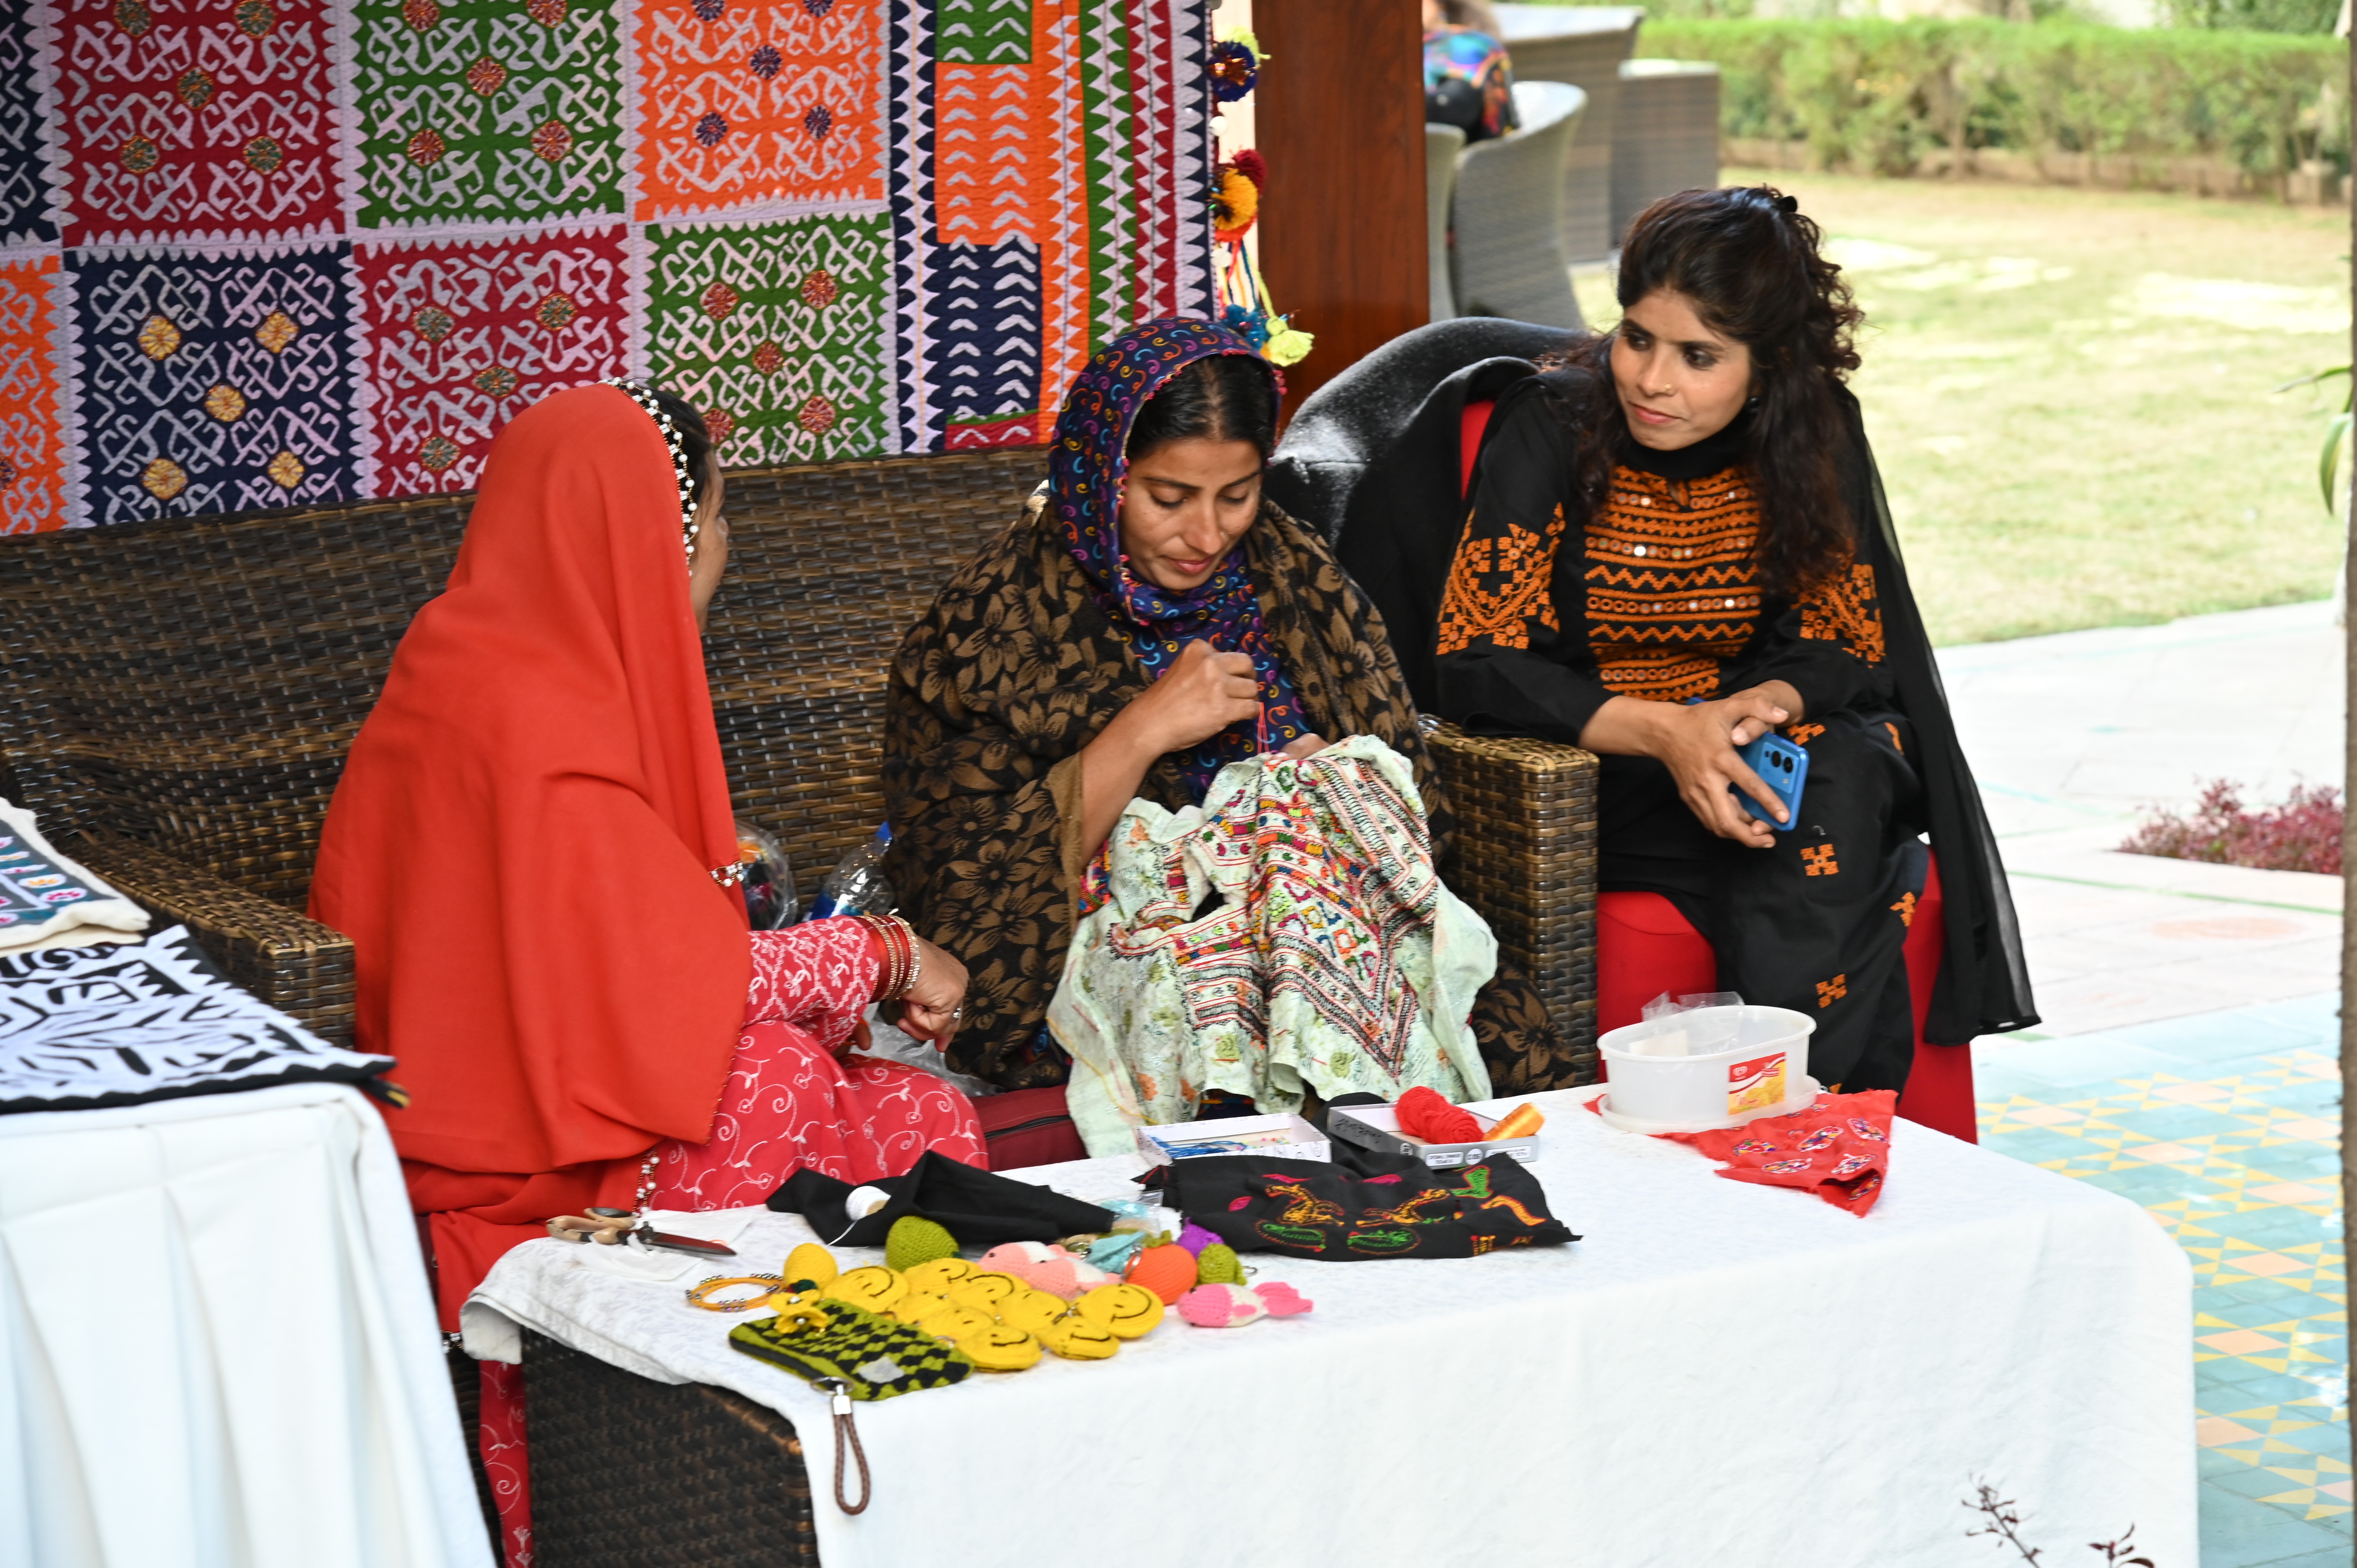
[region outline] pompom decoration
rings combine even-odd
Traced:
[[[894,1221],[887,1236],[886,1262],[894,1271],[904,1271],[938,1258],[954,1256],[958,1246],[951,1232],[935,1221],[915,1215],[905,1215]]]
[[[1256,220],[1260,193],[1258,186],[1233,166],[1222,166],[1215,174],[1211,200],[1215,239],[1231,242],[1241,239]]]
[[[1199,1258],[1206,1248],[1217,1243],[1219,1240],[1216,1234],[1189,1220],[1176,1238],[1176,1243]]]
[[[1419,1086],[1409,1090],[1396,1103],[1401,1132],[1425,1142],[1441,1144],[1479,1142],[1483,1136],[1480,1123],[1469,1112],[1451,1104],[1430,1087]]]
[[[1266,165],[1262,156],[1256,149],[1247,148],[1237,152],[1231,161],[1232,166],[1258,188],[1265,188],[1266,184]]]
[[[1222,1328],[1240,1326],[1255,1321],[1266,1315],[1267,1308],[1254,1292],[1240,1285],[1217,1283],[1200,1286],[1187,1293],[1177,1304],[1178,1312],[1188,1323],[1199,1327]]]
[[[1272,1282],[1255,1287],[1254,1291],[1270,1316],[1287,1316],[1308,1313],[1314,1308],[1314,1303],[1297,1293],[1293,1287],[1281,1282]]]
[[[1222,39],[1212,46],[1207,66],[1215,99],[1222,104],[1238,102],[1251,92],[1255,86],[1260,61],[1258,55],[1248,44],[1237,38]]]
[[[1198,1256],[1198,1280],[1203,1283],[1245,1283],[1245,1275],[1238,1256],[1232,1248],[1222,1243],[1216,1243],[1204,1249]]]
[[[1146,1287],[1162,1299],[1166,1305],[1174,1305],[1198,1283],[1198,1258],[1183,1246],[1172,1244],[1145,1250],[1133,1263],[1127,1277],[1129,1283]]]

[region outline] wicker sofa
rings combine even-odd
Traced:
[[[184,922],[237,981],[333,1039],[349,1040],[353,1011],[350,943],[302,914],[317,833],[348,746],[366,714],[410,617],[445,581],[472,498],[459,495],[123,525],[1,540],[0,793],[35,809],[59,842],[164,918]],[[706,644],[717,722],[739,812],[780,834],[807,898],[838,855],[881,820],[878,742],[884,668],[899,638],[951,570],[1006,522],[1043,467],[1035,448],[739,472],[729,480],[732,561]],[[1449,875],[1453,886],[1493,924],[1507,956],[1535,978],[1566,1037],[1593,1048],[1594,759],[1561,746],[1468,737],[1444,727],[1433,736],[1463,828]]]
[[[332,1038],[349,1039],[354,1016],[351,943],[302,914],[317,833],[345,755],[413,614],[446,580],[471,498],[447,495],[317,510],[177,520],[0,540],[0,794],[34,808],[63,846],[166,920],[183,922],[238,982]],[[1009,520],[1043,469],[1039,452],[1027,448],[737,473],[730,478],[731,564],[705,644],[718,725],[739,812],[781,835],[806,898],[842,851],[866,836],[883,814],[877,767],[884,668],[899,638],[951,570]],[[533,1484],[546,1568],[651,1563],[815,1563],[810,1483],[784,1419],[716,1390],[665,1388],[533,1337],[528,1347]],[[1594,758],[1576,750],[1526,741],[1474,739],[1443,727],[1433,737],[1462,825],[1449,880],[1492,924],[1506,955],[1536,979],[1560,1027],[1594,1061]],[[611,1482],[627,1472],[640,1498],[698,1498],[699,1525],[683,1535],[675,1509],[619,1508]],[[457,1365],[462,1408],[471,1402],[472,1364]]]

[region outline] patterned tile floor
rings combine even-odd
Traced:
[[[2019,1045],[1975,1056],[1983,1143],[1992,1149],[2115,1190],[2145,1206],[2184,1246],[2195,1264],[2197,1405],[2201,1480],[2201,1568],[2345,1568],[2352,1559],[2352,1507],[2343,1260],[2338,1187],[2337,996],[2327,994]]]

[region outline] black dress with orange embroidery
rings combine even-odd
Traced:
[[[1599,781],[1599,886],[1606,891],[1650,891],[1667,897],[1714,945],[1720,989],[1813,1016],[1810,1073],[1829,1087],[1903,1089],[1915,1035],[1901,948],[1930,865],[1921,834],[1930,825],[1910,725],[1897,705],[1870,545],[1825,583],[1795,600],[1763,591],[1753,554],[1760,512],[1749,467],[1746,419],[1691,448],[1625,451],[1604,499],[1592,506],[1575,491],[1569,432],[1549,405],[1544,377],[1530,377],[1505,392],[1490,420],[1437,630],[1438,711],[1471,729],[1576,742],[1598,710],[1614,695],[1670,703],[1717,699],[1777,679],[1801,693],[1804,719],[1785,728],[1811,758],[1797,825],[1759,851],[1715,836],[1684,803],[1666,768],[1650,757],[1605,757]]]

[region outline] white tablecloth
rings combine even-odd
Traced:
[[[82,1568],[486,1568],[491,1563],[398,1165],[381,1117],[353,1089],[310,1083],[128,1107],[0,1117],[0,1563]]]
[[[856,1407],[877,1493],[866,1514],[846,1519],[827,1496],[834,1454],[823,1398],[726,1344],[729,1318],[686,1306],[680,1285],[717,1271],[697,1262],[671,1283],[618,1279],[565,1243],[533,1240],[501,1260],[469,1306],[468,1348],[512,1356],[517,1322],[651,1378],[725,1385],[787,1413],[804,1442],[827,1568],[1086,1564],[1511,1564],[1988,1567],[1991,1547],[1962,1504],[1983,1478],[2020,1505],[2026,1539],[2059,1561],[2136,1525],[2137,1544],[2170,1568],[2196,1562],[2190,1274],[2184,1254],[2127,1200],[1900,1122],[1885,1198],[1861,1219],[1804,1194],[1732,1182],[1689,1147],[1609,1130],[1569,1092],[1536,1097],[1550,1117],[1536,1173],[1579,1243],[1467,1260],[1304,1262],[1252,1253],[1245,1260],[1315,1299],[1312,1315],[1229,1330],[1195,1330],[1176,1318],[1108,1363],[1058,1363]],[[1017,1173],[1087,1199],[1121,1195],[1140,1163],[1122,1157]],[[736,1241],[747,1266],[774,1270],[808,1229],[795,1217],[761,1215]]]

